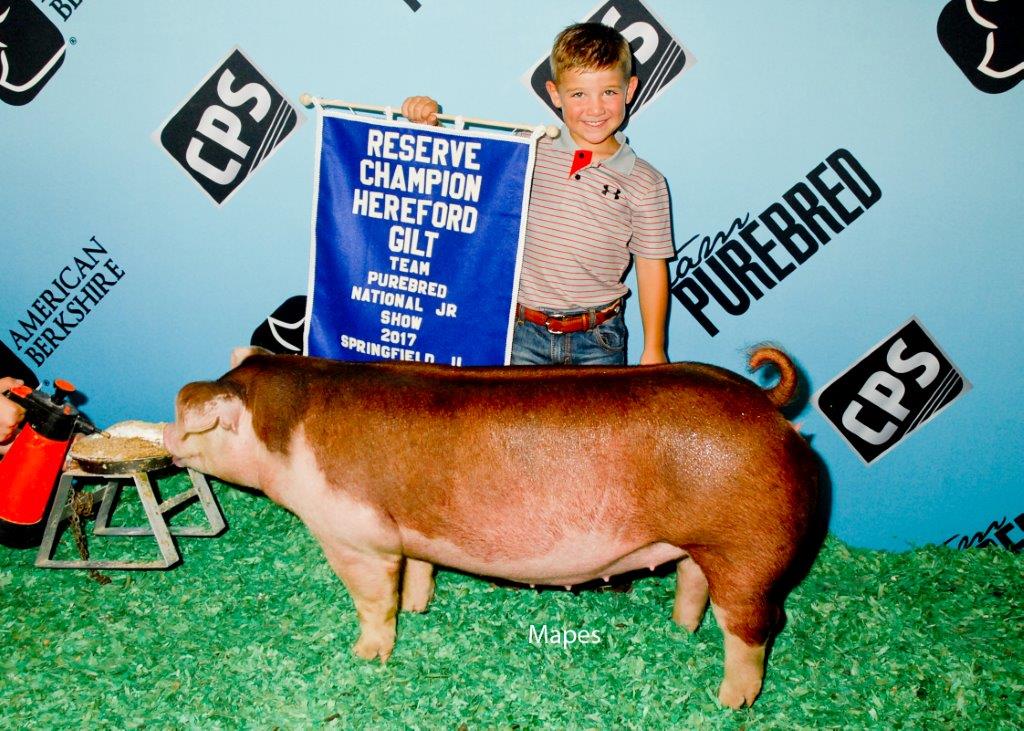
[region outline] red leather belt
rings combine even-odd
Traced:
[[[559,316],[550,315],[542,311],[536,310],[520,305],[518,307],[518,318],[536,324],[545,326],[551,334],[562,334],[589,330],[602,324],[621,312],[622,300],[620,299],[599,310],[591,309],[585,312],[571,315]]]

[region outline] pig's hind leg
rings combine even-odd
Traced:
[[[694,555],[708,581],[711,605],[724,639],[724,673],[718,696],[723,705],[734,708],[751,705],[760,693],[763,681],[767,645],[774,633],[781,627],[783,615],[782,605],[776,594],[775,585],[779,575],[778,567],[771,560],[760,561],[754,556],[746,556],[744,562],[718,560],[718,556]]]
[[[401,611],[425,612],[434,592],[434,566],[430,563],[406,557],[403,575],[401,598]]]
[[[368,660],[379,656],[382,662],[386,662],[394,647],[396,635],[396,619],[398,608],[398,580],[401,563],[401,556],[375,555],[364,554],[342,545],[324,544],[325,554],[332,568],[346,586],[354,602],[359,622],[360,634],[353,647],[353,652],[358,656]]]
[[[707,606],[709,597],[708,582],[699,565],[691,557],[685,557],[676,564],[676,592],[672,618],[676,623],[692,632],[696,632],[700,624]]]

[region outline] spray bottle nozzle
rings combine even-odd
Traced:
[[[70,394],[75,392],[76,390],[75,386],[68,381],[60,379],[54,380],[54,394],[52,398],[53,403],[57,405],[62,405]]]

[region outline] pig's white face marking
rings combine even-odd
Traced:
[[[169,423],[164,427],[163,438],[164,446],[172,456],[174,464],[179,467],[192,467],[198,469],[193,462],[199,455],[200,438],[205,434],[216,427],[216,422],[205,430],[194,432],[186,432],[174,423]]]
[[[259,478],[256,466],[262,449],[253,431],[251,416],[244,408],[239,400],[234,398],[221,397],[210,401],[197,408],[179,409],[176,423],[166,425],[164,432],[164,444],[177,466],[190,468],[236,484],[259,488]]]

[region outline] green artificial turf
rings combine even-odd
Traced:
[[[179,538],[183,563],[168,571],[108,572],[113,582],[100,586],[83,571],[34,568],[34,552],[0,547],[0,717],[8,729],[113,728],[680,728],[796,728],[1021,729],[1024,725],[1024,558],[996,548],[958,551],[933,546],[901,554],[851,549],[830,535],[815,566],[787,603],[789,623],[774,645],[762,695],[753,708],[736,712],[720,708],[716,700],[723,653],[720,633],[710,612],[695,636],[671,623],[674,575],[639,578],[630,592],[513,589],[452,572],[440,572],[434,601],[426,615],[401,615],[397,647],[388,664],[360,660],[349,652],[357,633],[355,608],[305,528],[295,517],[261,497],[213,483],[230,527],[220,538]],[[530,644],[530,626],[596,632],[601,642],[570,646]],[[146,538],[92,538],[93,554],[156,552]],[[127,498],[119,516],[133,509]]]

